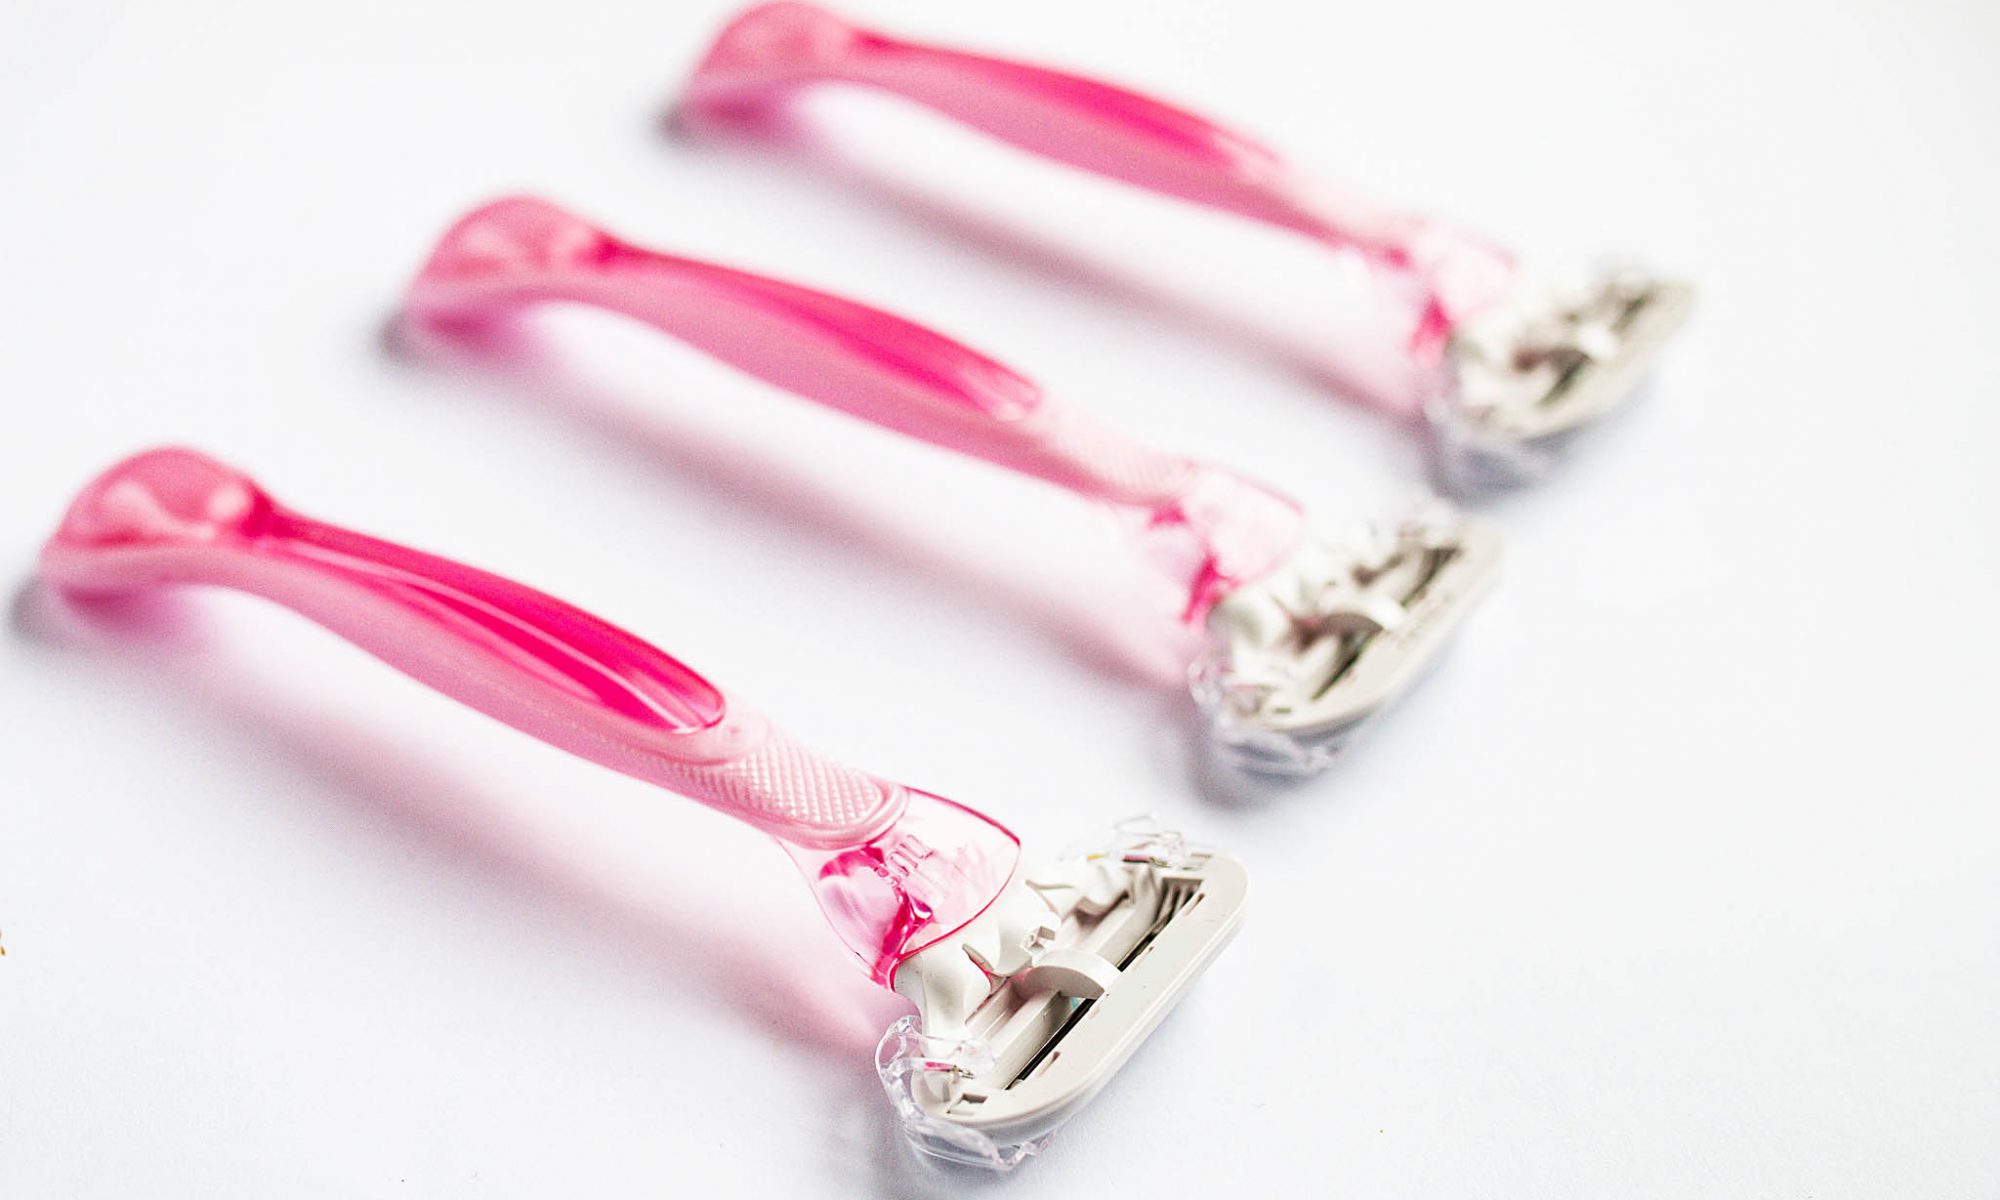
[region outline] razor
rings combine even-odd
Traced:
[[[449,229],[406,294],[405,316],[414,327],[457,339],[537,305],[575,302],[631,317],[766,382],[910,436],[1050,482],[1112,509],[1142,552],[1165,575],[1182,619],[1207,635],[1189,678],[1218,744],[1240,764],[1269,773],[1305,774],[1322,768],[1359,727],[1417,679],[1493,578],[1500,543],[1492,527],[1437,502],[1399,522],[1344,531],[1309,528],[1295,502],[1227,470],[1141,445],[1057,402],[1012,368],[901,317],[797,285],[635,246],[543,200],[511,197],[476,210]]]
[[[191,450],[162,448],[119,463],[82,490],[41,555],[42,575],[68,593],[85,596],[126,593],[163,584],[210,584],[259,595],[311,619],[428,686],[553,746],[739,818],[775,838],[800,869],[832,928],[872,978],[916,1006],[886,1032],[876,1055],[880,1078],[902,1128],[923,1153],[1003,1170],[1044,1147],[1055,1129],[1104,1086],[1231,938],[1242,916],[1246,881],[1239,863],[1147,822],[1131,822],[1063,857],[1027,861],[1014,834],[971,807],[849,767],[796,743],[686,665],[633,635],[544,593],[465,565],[321,522],[284,507],[243,474]]]
[[[1293,231],[1369,263],[1404,331],[1444,483],[1471,495],[1536,478],[1547,471],[1576,432],[1618,406],[1642,379],[1691,306],[1688,286],[1642,271],[1620,268],[1541,280],[1519,271],[1510,255],[1467,231],[1374,202],[1301,172],[1259,142],[1191,112],[1111,84],[1043,67],[910,41],[862,27],[808,3],[780,2],[751,7],[725,27],[688,80],[678,112],[685,119],[755,116],[807,85],[831,82],[857,85],[901,96],[1029,152],[1150,190]]]

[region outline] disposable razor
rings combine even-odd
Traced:
[[[1539,278],[1520,272],[1509,255],[1479,237],[1424,217],[1387,208],[1300,172],[1259,142],[1198,115],[1114,85],[1048,68],[904,40],[858,26],[811,4],[784,2],[751,7],[725,27],[688,82],[678,114],[687,119],[755,114],[807,85],[830,82],[858,85],[905,97],[1026,151],[1151,190],[1293,231],[1366,261],[1389,298],[1422,381],[1421,404],[1433,431],[1441,477],[1454,489],[1473,494],[1533,479],[1546,471],[1574,432],[1616,407],[1633,390],[1688,312],[1692,292],[1682,284],[1627,267]]]
[[[1080,851],[1028,862],[1012,832],[970,807],[854,769],[797,744],[692,669],[641,639],[546,594],[471,567],[317,521],[282,506],[241,473],[193,451],[163,448],[123,461],[84,488],[42,554],[43,576],[73,595],[119,594],[163,584],[212,584],[262,596],[315,621],[428,686],[551,745],[739,818],[775,838],[800,869],[832,928],[874,980],[916,1005],[887,1031],[877,1051],[878,1074],[901,1125],[921,1152],[1004,1170],[1045,1146],[1056,1127],[1099,1092],[1234,934],[1243,912],[1246,879],[1239,864],[1145,821],[1128,822]]]
[[[447,233],[407,293],[406,315],[416,326],[447,334],[478,328],[542,303],[576,302],[632,317],[771,384],[913,437],[1051,482],[1111,508],[1168,580],[1182,620],[1206,632],[1205,648],[1191,666],[1192,689],[1220,746],[1241,764],[1266,773],[1303,774],[1319,770],[1365,720],[1380,711],[1418,677],[1492,579],[1499,541],[1492,527],[1435,501],[1397,522],[1339,534],[1310,530],[1295,502],[1225,469],[1143,446],[1055,401],[1013,369],[902,317],[777,280],[636,247],[543,200],[512,198],[475,210]]]

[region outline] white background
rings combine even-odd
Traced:
[[[121,4],[38,1],[0,17],[0,565],[15,592],[0,656],[0,1196],[1120,1195],[1987,1197],[2000,1191],[2000,770],[1994,766],[2000,373],[1998,9],[1989,3],[1201,3],[856,3],[886,28],[1086,68],[1232,120],[1347,184],[1469,221],[1544,260],[1618,252],[1687,274],[1703,297],[1651,395],[1543,488],[1489,507],[1513,537],[1506,577],[1439,673],[1327,776],[1297,788],[1254,788],[1201,765],[1173,653],[1112,536],[1073,498],[795,402],[655,338],[576,313],[551,322],[561,366],[531,380],[396,360],[380,338],[400,285],[454,214],[498,192],[533,188],[646,242],[839,290],[936,323],[1137,435],[1241,467],[1334,516],[1391,511],[1422,485],[1418,441],[1323,386],[1352,280],[1303,241],[1033,162],[890,100],[828,93],[804,109],[817,149],[669,141],[656,119],[728,4]],[[122,453],[169,440],[233,460],[301,509],[542,584],[659,642],[821,748],[1000,815],[1042,845],[1148,807],[1249,860],[1256,906],[1241,938],[1103,1097],[1011,1180],[935,1170],[901,1145],[871,1076],[872,1043],[901,1006],[850,969],[782,855],[745,828],[466,714],[298,619],[243,598],[193,594],[113,620],[87,619],[30,586],[34,551],[75,488]]]

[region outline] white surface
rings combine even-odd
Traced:
[[[750,832],[464,714],[295,618],[235,597],[183,597],[141,630],[86,623],[24,589],[0,665],[0,1196],[1257,1195],[1968,1197],[2000,1190],[2000,772],[1993,766],[2000,296],[1994,211],[2000,12],[1988,3],[1677,4],[857,3],[885,26],[1076,64],[1227,116],[1354,185],[1468,219],[1545,256],[1616,250],[1686,271],[1704,295],[1653,396],[1546,488],[1494,508],[1514,539],[1507,576],[1437,677],[1325,779],[1253,795],[1192,765],[1186,707],[1109,536],[1065,496],[812,410],[645,336],[580,317],[558,322],[576,374],[536,390],[392,362],[377,343],[398,286],[450,216],[501,189],[541,189],[640,239],[845,290],[954,331],[1132,431],[1242,466],[1330,513],[1388,509],[1418,485],[1418,449],[1392,425],[1328,398],[1301,367],[1340,273],[1296,241],[1027,161],[891,102],[829,95],[811,114],[835,145],[808,166],[744,147],[669,145],[653,119],[727,4],[475,4],[13,5],[0,20],[0,396],[0,565],[19,582],[72,489],[121,453],[165,439],[209,448],[306,510],[538,582],[662,642],[825,749],[1006,816],[1044,842],[1146,807],[1239,852],[1255,870],[1249,926],[1181,1011],[1049,1153],[1008,1181],[937,1172],[912,1159],[889,1126],[868,1055],[899,1003],[850,971],[782,856]]]

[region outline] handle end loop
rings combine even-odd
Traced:
[[[752,7],[727,23],[691,75],[678,109],[682,113],[723,117],[752,115],[790,87],[829,76],[856,46],[874,36],[823,8],[793,0],[781,0]]]
[[[539,197],[520,195],[493,200],[462,217],[447,230],[410,286],[405,301],[404,316],[443,333],[481,324],[498,314],[484,302],[507,294],[510,283],[543,278],[556,271],[600,262],[617,251],[611,238],[588,222]]]
[[[271,515],[272,501],[247,475],[194,450],[167,446],[139,453],[107,469],[80,492],[42,552],[42,573],[63,590],[88,593],[119,591],[145,581],[124,578],[114,564],[128,552],[172,551],[254,537]]]

